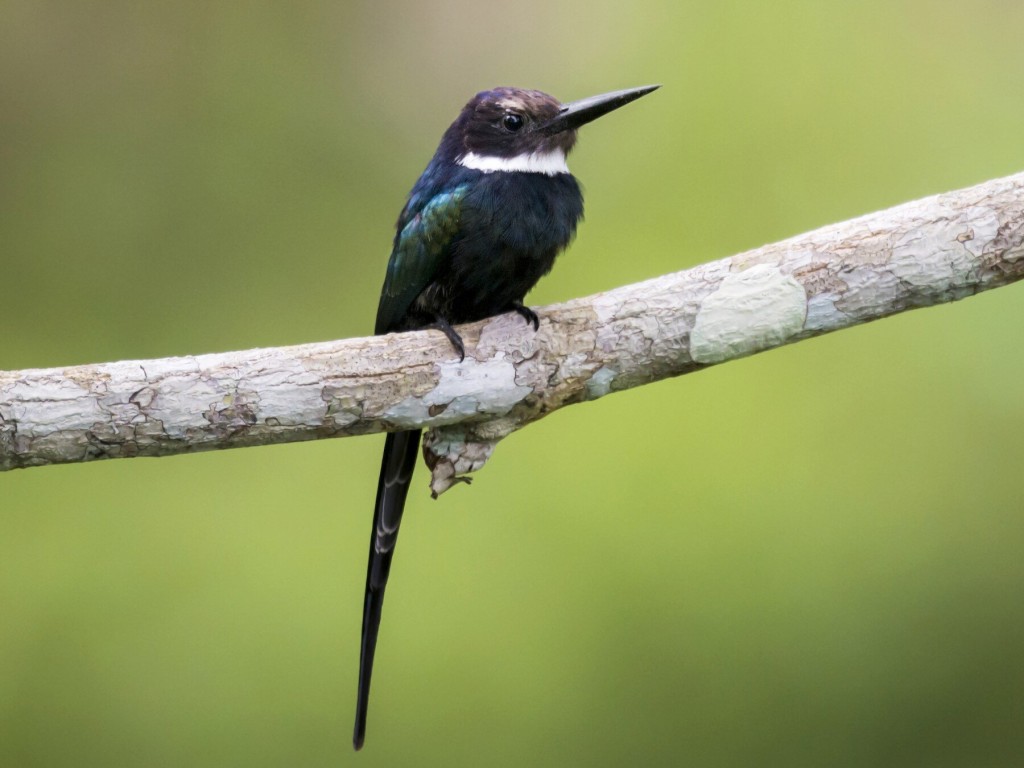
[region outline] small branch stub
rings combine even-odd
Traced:
[[[501,438],[559,408],[910,309],[952,301],[1024,278],[1024,173],[951,193],[930,197],[670,275],[538,310],[542,322],[536,334],[518,314],[505,315],[458,328],[466,344],[466,360],[458,362],[442,333],[418,332],[241,352],[0,373],[0,470],[109,458],[152,456],[417,428],[428,429],[423,444],[435,496],[484,464]]]

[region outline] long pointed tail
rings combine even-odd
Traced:
[[[356,751],[362,747],[365,737],[369,694],[373,663],[384,598],[384,594],[408,490],[415,465],[421,432],[417,430],[387,434],[377,492],[370,543],[363,617],[357,702],[353,743]]]

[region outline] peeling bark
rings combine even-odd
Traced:
[[[425,427],[424,450],[435,496],[486,462],[498,440],[561,407],[911,309],[956,300],[1024,278],[1024,173],[951,193],[930,197],[687,270],[539,310],[541,329],[535,333],[515,313],[458,328],[466,343],[466,360],[459,363],[442,333],[420,332],[230,353],[0,373],[0,470],[98,459],[164,455]]]

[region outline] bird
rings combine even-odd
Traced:
[[[438,149],[411,190],[400,215],[376,315],[375,334],[431,329],[443,332],[462,362],[466,346],[454,326],[508,312],[518,312],[535,331],[539,329],[539,316],[523,303],[529,290],[551,269],[557,255],[568,246],[583,215],[583,191],[565,163],[581,126],[659,88],[658,84],[610,92],[564,104],[542,91],[503,87],[477,92],[442,136]],[[364,599],[356,711],[353,745],[359,751],[365,740],[371,676],[385,592],[400,525],[420,442],[420,429],[387,433],[375,500]]]

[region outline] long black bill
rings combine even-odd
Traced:
[[[658,89],[661,85],[651,85],[641,87],[616,91],[590,97],[563,105],[559,114],[540,127],[541,131],[550,135],[577,128],[593,120]]]

